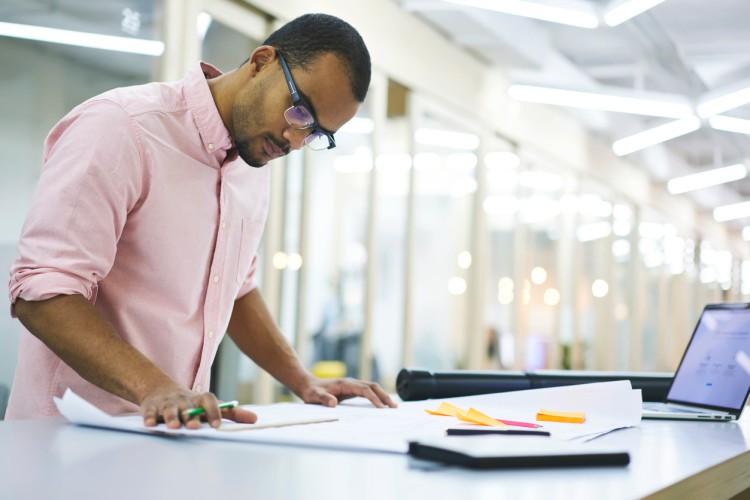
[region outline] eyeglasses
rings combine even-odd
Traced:
[[[318,123],[315,115],[311,108],[298,93],[297,89],[292,77],[289,69],[281,52],[277,51],[279,59],[292,99],[292,105],[284,112],[284,116],[289,125],[297,129],[311,129],[311,133],[305,137],[305,143],[311,150],[323,150],[335,148],[336,145],[333,134],[322,129]]]

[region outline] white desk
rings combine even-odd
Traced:
[[[645,421],[638,427],[616,431],[598,439],[630,450],[632,463],[626,467],[479,471],[450,468],[427,471],[417,468],[408,456],[192,439],[177,439],[79,427],[60,420],[10,421],[0,422],[0,499],[136,499],[183,500],[204,498],[303,499],[307,500],[368,499],[380,500],[429,498],[437,500],[526,499],[587,499],[652,498],[707,499],[728,498],[750,487],[750,417],[736,423]]]

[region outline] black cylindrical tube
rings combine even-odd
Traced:
[[[531,388],[531,381],[524,372],[518,371],[434,371],[419,369],[405,369],[400,371],[397,377],[397,392],[400,398],[405,401],[411,401],[427,399],[444,398],[529,389]]]
[[[674,376],[670,373],[609,372],[583,371],[559,371],[555,370],[531,372],[515,371],[434,371],[422,369],[410,369],[404,368],[398,374],[396,383],[398,396],[404,401],[412,401],[428,399],[445,398],[532,389],[621,380],[630,380],[633,389],[641,389],[643,401],[664,401]]]

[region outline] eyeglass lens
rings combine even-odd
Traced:
[[[325,134],[316,131],[312,133],[305,138],[305,142],[310,149],[317,150],[324,150],[330,148],[330,143],[329,138]]]
[[[309,110],[302,106],[292,106],[285,111],[285,118],[291,126],[301,129],[311,127],[314,123],[314,119]]]

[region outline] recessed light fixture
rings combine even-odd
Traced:
[[[596,28],[599,24],[599,19],[593,6],[588,2],[576,2],[572,0],[565,3],[573,7],[565,7],[542,3],[522,0],[442,0],[446,2],[469,7],[474,7],[498,12],[584,28]]]
[[[714,209],[713,214],[714,219],[718,222],[723,222],[750,216],[750,202],[741,202],[722,206],[720,206]]]
[[[512,84],[508,91],[510,97],[515,100],[521,101],[617,112],[669,118],[683,118],[694,113],[688,101],[684,97],[665,94],[657,94],[631,91],[624,89],[607,89],[607,92],[591,92],[522,84]]]
[[[693,116],[652,128],[621,139],[614,142],[612,148],[614,153],[619,156],[623,156],[695,131],[699,129],[701,125],[700,119]]]
[[[675,194],[679,194],[726,183],[742,179],[747,176],[747,169],[744,164],[739,163],[734,165],[708,170],[699,173],[678,177],[668,181],[667,188],[670,193]]]
[[[665,0],[625,0],[623,1],[617,1],[613,2],[604,15],[604,20],[607,25],[612,26],[616,26],[650,9],[663,2]]]
[[[700,103],[697,107],[697,112],[700,117],[706,118],[744,105],[750,103],[750,83],[745,81],[732,85],[730,88],[720,89],[708,92],[702,97]]]
[[[746,134],[750,135],[750,120],[731,117],[720,115],[716,115],[709,118],[709,123],[712,128],[719,130]]]
[[[91,48],[154,56],[159,56],[164,52],[165,46],[164,42],[155,40],[148,40],[91,33],[12,23],[0,22],[0,36],[10,37]]]

